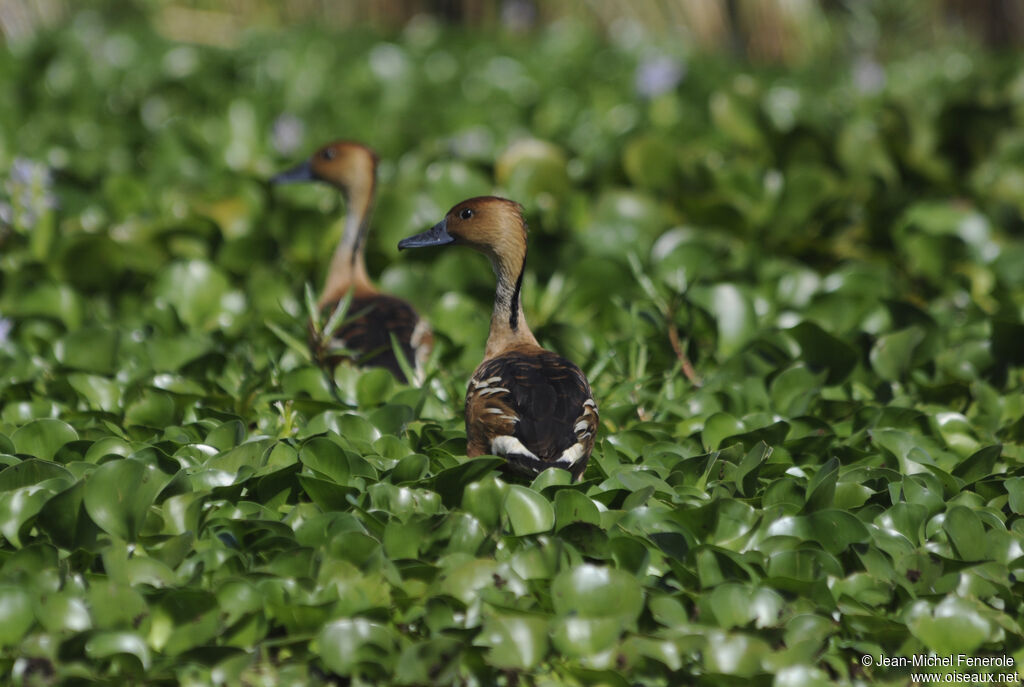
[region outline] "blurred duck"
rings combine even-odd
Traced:
[[[499,197],[476,197],[454,206],[441,221],[428,231],[400,241],[399,249],[464,244],[487,256],[497,277],[496,295],[484,357],[471,379],[466,396],[467,455],[471,457],[486,454],[503,456],[513,470],[532,476],[552,466],[568,470],[575,481],[582,478],[594,445],[599,413],[587,380],[578,367],[561,356],[540,347],[524,318],[520,295],[527,250],[527,228],[519,204]]]
[[[344,323],[329,341],[319,341],[311,326],[310,345],[317,360],[332,370],[345,356],[328,354],[331,349],[344,348],[357,365],[386,368],[401,380],[405,378],[395,354],[391,339],[393,333],[406,360],[419,371],[433,344],[430,327],[405,300],[378,292],[367,275],[364,256],[365,241],[375,189],[377,157],[369,148],[355,142],[337,141],[323,146],[306,161],[272,178],[271,184],[317,181],[327,183],[338,189],[345,198],[348,211],[343,235],[334,252],[318,306],[328,318],[341,299],[351,292],[352,298]]]

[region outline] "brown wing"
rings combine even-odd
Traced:
[[[378,294],[371,296],[352,298],[348,312],[351,318],[336,331],[332,340],[316,352],[331,370],[344,359],[352,359],[358,366],[373,367],[383,367],[400,379],[405,379],[395,354],[391,339],[392,333],[396,337],[399,347],[409,364],[414,367],[425,355],[432,340],[429,329],[416,312],[407,302],[392,296]],[[351,352],[351,356],[331,355],[328,351],[332,348],[343,348]],[[324,312],[329,315],[336,306],[336,302],[325,305]]]
[[[538,349],[525,352],[510,352],[486,361],[476,370],[467,392],[467,433],[469,455],[494,454],[503,455],[513,467],[534,474],[553,465],[567,469],[578,479],[583,473],[592,450],[598,417],[597,410],[588,382],[578,367],[555,353]]]

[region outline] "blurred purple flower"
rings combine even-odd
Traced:
[[[3,343],[7,341],[10,332],[13,327],[13,322],[10,320],[1,316],[0,317],[0,343]]]
[[[8,201],[0,205],[0,221],[10,225],[17,225],[23,229],[31,228],[45,211],[58,208],[58,200],[53,191],[53,176],[51,171],[45,164],[36,162],[30,159],[18,157],[12,163],[4,188]]]
[[[651,98],[674,89],[685,78],[686,66],[681,60],[667,56],[658,56],[644,60],[637,68],[635,76],[635,88],[637,93],[643,97]]]
[[[886,75],[884,67],[872,57],[863,54],[855,62],[853,68],[853,80],[858,91],[865,94],[874,94],[879,92],[884,88],[886,81]]]
[[[286,113],[279,116],[273,124],[272,139],[272,144],[276,152],[282,155],[290,155],[296,152],[303,142],[305,133],[305,127],[303,121],[295,115]]]

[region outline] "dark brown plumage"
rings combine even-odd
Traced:
[[[334,186],[345,196],[348,207],[344,233],[335,250],[318,305],[326,320],[344,297],[351,293],[352,298],[345,322],[327,342],[310,327],[310,346],[318,362],[331,370],[343,360],[349,359],[361,366],[384,367],[400,379],[404,378],[391,341],[393,335],[408,363],[418,371],[431,348],[433,339],[429,326],[406,301],[379,292],[367,276],[364,254],[366,232],[375,189],[377,156],[368,148],[355,142],[337,141],[322,147],[306,161],[272,179],[273,183],[320,181]],[[347,350],[348,356],[331,353],[340,349]]]
[[[519,204],[498,197],[479,197],[459,203],[431,230],[404,240],[398,246],[404,248],[464,243],[488,256],[497,277],[497,288],[485,356],[468,385],[466,400],[467,453],[470,457],[486,454],[503,456],[514,471],[534,475],[553,465],[568,470],[576,481],[581,478],[593,449],[599,414],[585,375],[572,362],[539,346],[523,316],[520,294],[526,255],[526,227]]]
[[[404,300],[384,294],[377,294],[369,296],[353,298],[350,303],[346,323],[339,327],[329,342],[319,342],[314,333],[310,330],[310,346],[322,348],[317,351],[317,358],[332,369],[345,359],[350,359],[360,367],[383,367],[400,379],[404,378],[402,369],[396,357],[391,338],[393,334],[405,359],[412,366],[418,358],[417,347],[423,343],[417,339],[425,334],[416,327],[422,322],[414,309]],[[343,348],[351,352],[350,356],[332,353],[331,348]],[[328,304],[325,309],[325,316],[329,316],[336,304]]]

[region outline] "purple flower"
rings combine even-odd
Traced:
[[[44,164],[25,158],[17,157],[13,162],[3,189],[6,193],[7,199],[0,207],[0,221],[10,225],[16,225],[22,229],[31,228],[46,211],[55,209],[58,205],[58,200],[53,191],[53,179],[51,170]]]
[[[635,76],[635,88],[637,93],[643,97],[651,98],[674,89],[684,77],[686,72],[686,65],[681,60],[671,57],[662,55],[643,61],[637,68]]]

